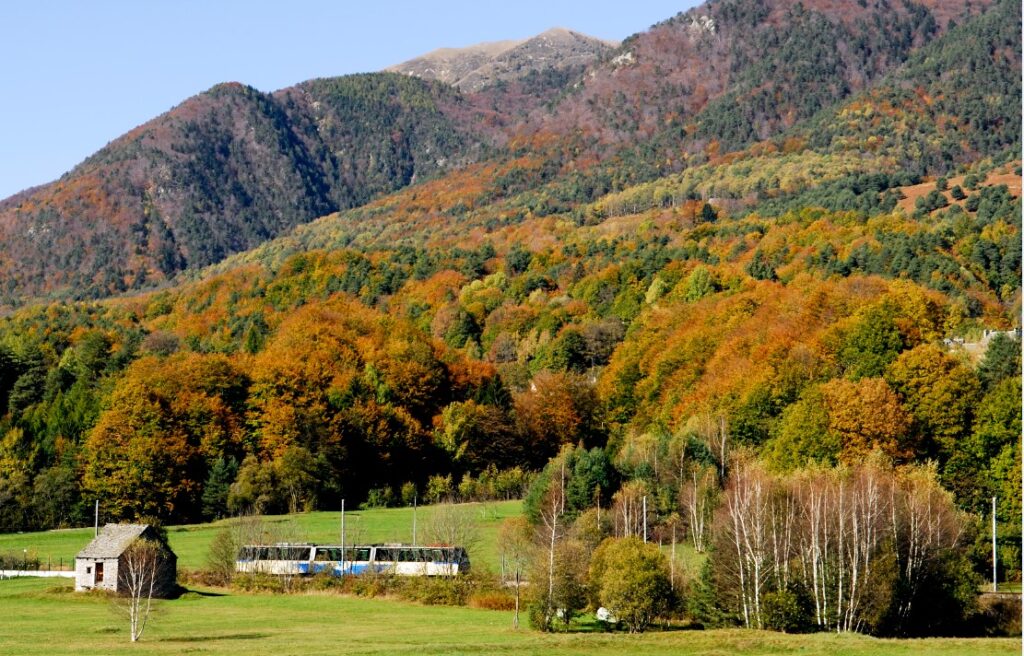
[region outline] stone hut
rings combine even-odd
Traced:
[[[167,596],[173,592],[176,586],[176,556],[163,539],[159,531],[147,524],[106,524],[89,544],[77,554],[75,561],[75,591],[101,589],[122,593],[124,582],[119,575],[129,546],[137,539],[151,540],[158,545],[157,573],[154,588],[154,596]]]

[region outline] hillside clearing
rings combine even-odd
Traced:
[[[61,561],[68,570],[72,567],[75,554],[91,540],[93,531],[92,527],[38,532],[0,534],[0,553],[11,552],[21,555],[25,549],[29,558],[39,558],[44,568],[50,563],[56,569]],[[411,542],[412,538],[413,511],[411,507],[349,511],[346,515],[346,542],[351,543]],[[498,562],[496,541],[498,529],[502,521],[521,512],[521,502],[516,500],[464,504],[477,519],[480,541],[470,553],[471,561],[478,566],[496,569]],[[340,512],[311,512],[291,515],[267,516],[262,520],[277,527],[293,541],[306,541],[323,544],[340,543]],[[170,545],[177,555],[180,569],[198,569],[205,566],[209,545],[218,532],[231,526],[235,520],[229,519],[205,524],[172,526],[167,529]],[[416,510],[419,542],[423,542],[433,509],[429,506],[422,506]]]

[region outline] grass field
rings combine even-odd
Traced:
[[[544,654],[788,654],[842,656],[885,654],[1018,654],[1018,640],[944,640],[884,641],[861,636],[814,635],[796,636],[739,630],[653,632],[639,637],[622,634],[583,633],[547,635],[511,627],[511,613],[462,608],[424,606],[388,599],[367,599],[330,594],[278,595],[229,593],[198,590],[161,605],[141,643],[132,645],[127,641],[126,623],[116,615],[109,601],[101,595],[73,593],[69,580],[18,579],[0,581],[0,655],[116,654],[304,654]],[[346,517],[348,540],[360,542],[410,541],[413,510],[402,508],[349,512]],[[60,531],[0,535],[0,551],[22,551],[66,563],[91,539],[91,528]],[[480,529],[480,542],[471,555],[475,565],[494,568],[497,558],[497,529],[503,519],[521,512],[520,502],[467,504]],[[205,525],[170,527],[167,532],[183,569],[203,566],[209,543],[231,520]],[[264,518],[299,539],[323,543],[338,541],[339,513],[308,513]],[[693,574],[703,558],[682,545],[676,550],[679,566]],[[431,508],[420,508],[417,515],[421,531],[431,515]]]
[[[797,636],[740,630],[653,632],[642,635],[587,633],[545,635],[526,628],[516,631],[511,628],[511,613],[462,608],[432,607],[381,599],[367,599],[320,594],[272,596],[192,592],[159,607],[140,643],[129,644],[125,624],[102,595],[72,593],[69,582],[38,579],[0,580],[0,609],[4,610],[0,633],[0,654],[11,656],[109,655],[122,653],[143,654],[277,655],[358,654],[363,655],[548,654],[553,655],[584,654],[591,656],[630,654],[799,654],[803,656],[866,656],[930,654],[956,656],[1019,654],[1020,641],[1009,639],[943,639],[892,641],[853,635],[818,634]]]
[[[30,533],[0,534],[0,552],[28,553],[41,559],[44,569],[49,559],[55,569],[62,560],[66,568],[71,568],[75,554],[92,539],[93,528],[83,528]],[[346,513],[346,541],[350,543],[409,542],[412,537],[413,509],[407,507],[351,511]],[[469,554],[474,565],[495,568],[498,560],[496,544],[498,529],[502,521],[521,512],[521,501],[503,501],[499,502],[464,504],[477,520],[481,542]],[[340,539],[340,513],[314,512],[293,515],[264,517],[264,522],[277,525],[295,541],[307,541],[319,543],[338,543]],[[196,569],[204,566],[209,545],[215,535],[235,520],[224,520],[207,524],[168,527],[168,538],[182,568]],[[417,509],[418,536],[422,538],[433,511],[430,506]]]

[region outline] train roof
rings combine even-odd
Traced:
[[[316,547],[333,548],[367,548],[371,547],[392,548],[420,548],[443,549],[465,549],[462,546],[456,545],[417,544],[401,543],[381,543],[359,544],[351,544],[343,545],[335,543],[294,543],[281,542],[277,543],[251,543],[243,546],[278,547],[288,547],[295,548],[299,547],[310,548]]]

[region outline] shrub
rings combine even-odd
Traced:
[[[363,508],[380,508],[387,507],[393,504],[394,498],[392,489],[388,487],[371,489],[368,493],[367,499],[362,505]]]
[[[222,586],[230,583],[235,574],[236,559],[239,545],[229,529],[222,529],[211,542],[207,556],[207,562],[206,577],[211,584]]]
[[[24,552],[10,551],[5,552],[0,552],[0,569],[27,570],[39,570],[41,567],[41,561],[35,553],[26,555]]]
[[[515,598],[504,592],[483,592],[473,594],[469,597],[468,604],[470,607],[498,611],[507,611],[515,609]]]
[[[762,601],[762,616],[765,628],[786,633],[796,633],[806,631],[812,620],[811,609],[806,596],[791,590],[779,590],[765,594]]]
[[[409,577],[401,579],[395,587],[395,594],[404,599],[430,605],[460,606],[466,604],[475,584],[471,577]]]
[[[426,500],[430,503],[437,503],[451,497],[453,490],[453,482],[451,474],[445,476],[435,475],[429,477],[425,494]]]
[[[401,487],[400,495],[402,504],[406,506],[411,506],[415,503],[417,495],[417,488],[415,484],[411,482],[406,482]]]
[[[270,592],[279,593],[287,591],[281,577],[264,574],[247,574],[249,575],[235,577],[232,581],[232,587],[243,592]]]
[[[672,593],[666,557],[656,545],[644,543],[635,537],[620,539],[611,538],[601,545],[608,544],[602,551],[603,573],[601,577],[600,600],[631,632],[642,632],[671,606]]]
[[[981,595],[979,602],[979,610],[972,619],[974,626],[973,634],[991,637],[1019,637],[1021,633],[1021,600],[1019,596],[1005,595]]]

